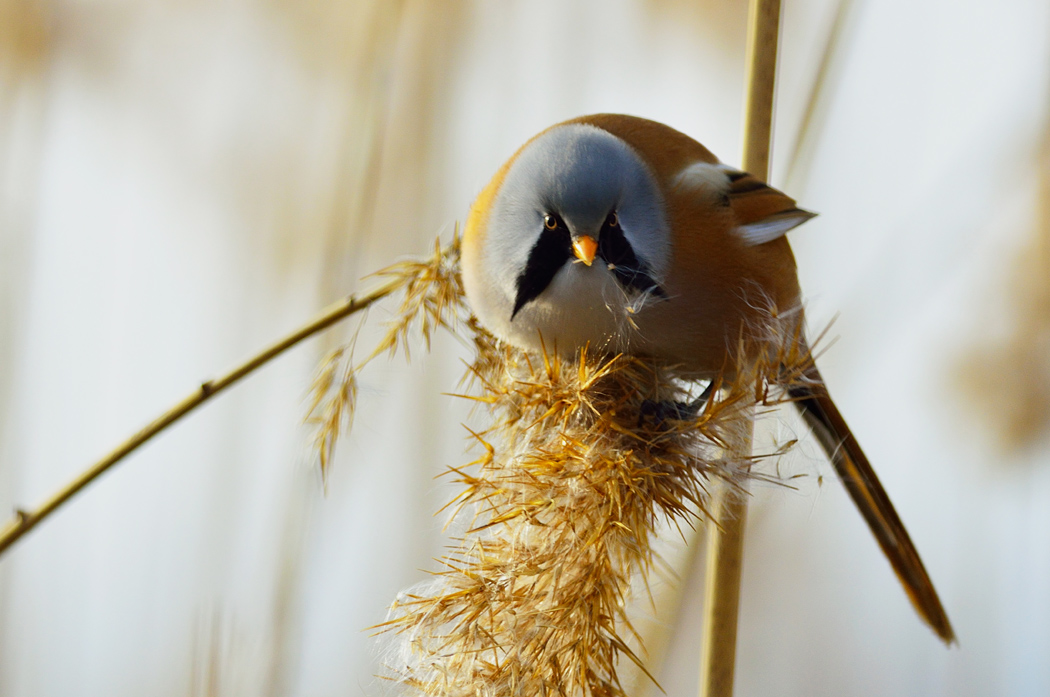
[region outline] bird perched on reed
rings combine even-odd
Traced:
[[[530,139],[499,170],[471,207],[462,242],[463,279],[469,303],[482,324],[498,337],[524,349],[553,350],[569,356],[581,348],[644,356],[679,367],[682,375],[698,379],[731,379],[742,337],[760,331],[771,310],[796,322],[795,347],[809,354],[802,328],[801,296],[794,259],[784,233],[814,217],[791,198],[754,177],[722,163],[700,143],[661,123],[630,116],[600,113],[557,124]],[[954,640],[954,632],[912,541],[859,444],[833,402],[815,365],[809,360],[801,380],[794,380],[785,387],[830,459],[922,618],[948,643]]]

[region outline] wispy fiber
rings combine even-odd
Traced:
[[[387,332],[370,354],[358,364],[353,360],[356,338],[346,345],[333,350],[323,359],[312,383],[310,402],[306,421],[315,427],[314,438],[323,478],[327,479],[330,463],[339,436],[351,426],[356,405],[358,371],[378,355],[385,353],[392,355],[400,350],[408,357],[410,353],[409,336],[416,328],[420,332],[428,350],[435,331],[442,327],[455,334],[460,321],[469,322],[458,266],[460,237],[457,232],[448,246],[443,248],[437,239],[432,257],[421,261],[412,260],[397,263],[374,274],[385,279],[384,288],[389,287],[403,295],[396,319],[388,324]]]
[[[456,539],[429,583],[401,595],[380,631],[399,633],[402,647],[388,662],[388,676],[421,694],[451,697],[570,695],[612,697],[625,695],[617,670],[624,658],[644,669],[644,649],[626,614],[627,597],[634,574],[646,578],[653,565],[652,536],[663,521],[692,526],[707,507],[709,485],[719,479],[742,492],[745,479],[762,476],[752,470],[752,458],[732,459],[723,454],[724,439],[742,414],[776,401],[780,386],[798,379],[811,357],[797,348],[798,315],[776,316],[741,340],[737,355],[746,356],[731,382],[717,384],[712,398],[693,415],[675,406],[691,401],[702,386],[683,380],[674,367],[634,356],[531,354],[496,341],[467,314],[456,268],[456,244],[422,263],[400,265],[386,272],[407,280],[402,313],[376,351],[392,351],[404,346],[410,327],[419,325],[425,337],[440,326],[467,334],[477,350],[468,373],[466,397],[486,409],[491,425],[470,435],[482,456],[465,467],[450,467],[449,473],[463,488],[448,508],[467,532]]]

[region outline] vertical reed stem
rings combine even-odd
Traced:
[[[748,499],[747,492],[723,486],[714,491],[708,527],[703,635],[701,653],[700,693],[702,697],[731,697],[733,690],[741,574]],[[750,0],[746,77],[745,129],[743,155],[743,169],[763,180],[768,180],[780,7],[780,0]],[[741,415],[740,422],[729,440],[725,457],[745,463],[751,456],[755,412],[749,411]]]
[[[713,491],[707,531],[703,632],[702,636],[700,693],[702,697],[732,697],[734,680],[738,614],[744,537],[748,507],[748,491],[722,484]],[[753,409],[741,413],[727,444],[725,457],[745,464],[751,454],[754,419]]]
[[[747,83],[744,122],[743,169],[761,180],[769,180],[769,155],[772,132],[775,78],[780,10],[780,0],[750,0],[746,72]]]

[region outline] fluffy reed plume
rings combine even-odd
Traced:
[[[617,665],[625,657],[644,671],[639,639],[626,615],[626,600],[633,574],[646,578],[653,564],[651,537],[663,518],[689,525],[706,506],[708,485],[717,478],[739,486],[752,474],[751,461],[725,459],[720,447],[727,432],[765,393],[771,378],[781,374],[780,352],[768,352],[755,368],[728,385],[695,416],[671,420],[665,406],[689,400],[688,386],[670,368],[630,356],[598,357],[583,353],[572,363],[553,355],[536,356],[492,343],[483,344],[473,371],[476,400],[489,408],[493,426],[473,435],[484,453],[471,467],[450,469],[464,488],[455,502],[456,514],[470,528],[443,562],[444,569],[420,589],[401,595],[383,628],[402,633],[405,649],[391,668],[396,677],[422,694],[452,697],[512,695],[624,696]]]
[[[398,318],[371,356],[407,348],[408,335],[417,324],[427,342],[438,327],[468,333],[476,350],[464,395],[486,409],[492,425],[472,435],[483,455],[470,465],[448,471],[464,488],[451,504],[454,520],[467,527],[428,584],[401,595],[380,631],[400,633],[402,648],[389,663],[390,677],[424,695],[451,697],[570,695],[584,697],[616,697],[625,695],[617,670],[624,657],[644,671],[641,642],[627,616],[626,603],[633,575],[646,579],[654,561],[650,540],[661,522],[693,525],[706,508],[709,484],[721,479],[742,492],[745,479],[763,476],[752,469],[753,458],[731,459],[722,451],[726,436],[755,405],[772,405],[781,391],[769,388],[799,380],[811,357],[798,349],[799,315],[771,316],[765,326],[753,328],[736,352],[751,358],[697,410],[682,409],[700,387],[681,378],[673,367],[630,356],[605,356],[583,351],[571,361],[554,353],[534,355],[500,343],[478,325],[465,306],[458,271],[458,239],[423,263],[402,263],[381,273],[399,279],[405,292]],[[334,441],[353,411],[355,367],[344,352],[330,357],[315,386],[313,410],[319,423],[318,442],[325,467]]]
[[[737,354],[752,357],[695,412],[679,407],[694,398],[699,386],[681,379],[673,367],[630,356],[602,356],[584,351],[572,361],[554,354],[532,355],[499,342],[484,331],[466,309],[458,272],[458,240],[421,263],[403,263],[381,273],[399,279],[404,291],[400,314],[372,355],[406,349],[409,334],[417,324],[426,342],[438,327],[469,334],[477,353],[468,371],[468,398],[487,408],[492,425],[471,435],[483,451],[480,460],[448,471],[464,488],[453,503],[454,519],[468,528],[441,562],[443,568],[426,585],[401,595],[380,631],[400,633],[403,647],[389,667],[392,678],[421,694],[449,697],[570,695],[612,697],[625,695],[616,667],[624,657],[645,671],[640,640],[627,617],[627,598],[634,573],[645,579],[654,562],[650,537],[661,522],[691,525],[707,506],[709,484],[719,479],[742,491],[744,480],[762,476],[752,469],[753,461],[724,457],[721,444],[745,411],[775,402],[770,386],[798,380],[811,357],[797,350],[798,316],[776,317],[742,339]],[[316,382],[314,406],[322,464],[326,466],[336,437],[353,412],[355,366],[346,353],[333,355]]]
[[[371,354],[358,364],[353,360],[356,337],[348,344],[332,351],[323,359],[312,383],[310,404],[305,421],[315,427],[314,439],[323,478],[327,480],[328,470],[339,436],[351,426],[356,405],[358,371],[379,354],[386,353],[393,355],[399,350],[410,356],[409,339],[414,327],[418,327],[428,350],[434,332],[438,329],[445,329],[455,334],[461,321],[475,327],[466,307],[458,268],[460,239],[457,231],[446,248],[436,239],[433,255],[426,260],[399,262],[373,275],[385,278],[403,295],[396,320],[389,323],[387,332]]]

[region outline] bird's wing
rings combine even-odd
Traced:
[[[753,246],[769,242],[782,236],[790,230],[816,216],[816,214],[797,207],[794,199],[749,174],[720,163],[695,162],[678,173],[674,183],[675,187],[692,189],[703,195],[712,196],[721,204],[730,206],[738,223],[735,232],[746,244]]]
[[[747,173],[738,170],[726,169],[729,185],[727,196],[738,222],[737,233],[749,245],[760,245],[782,236],[792,229],[816,216],[815,213],[798,208],[794,199]]]

